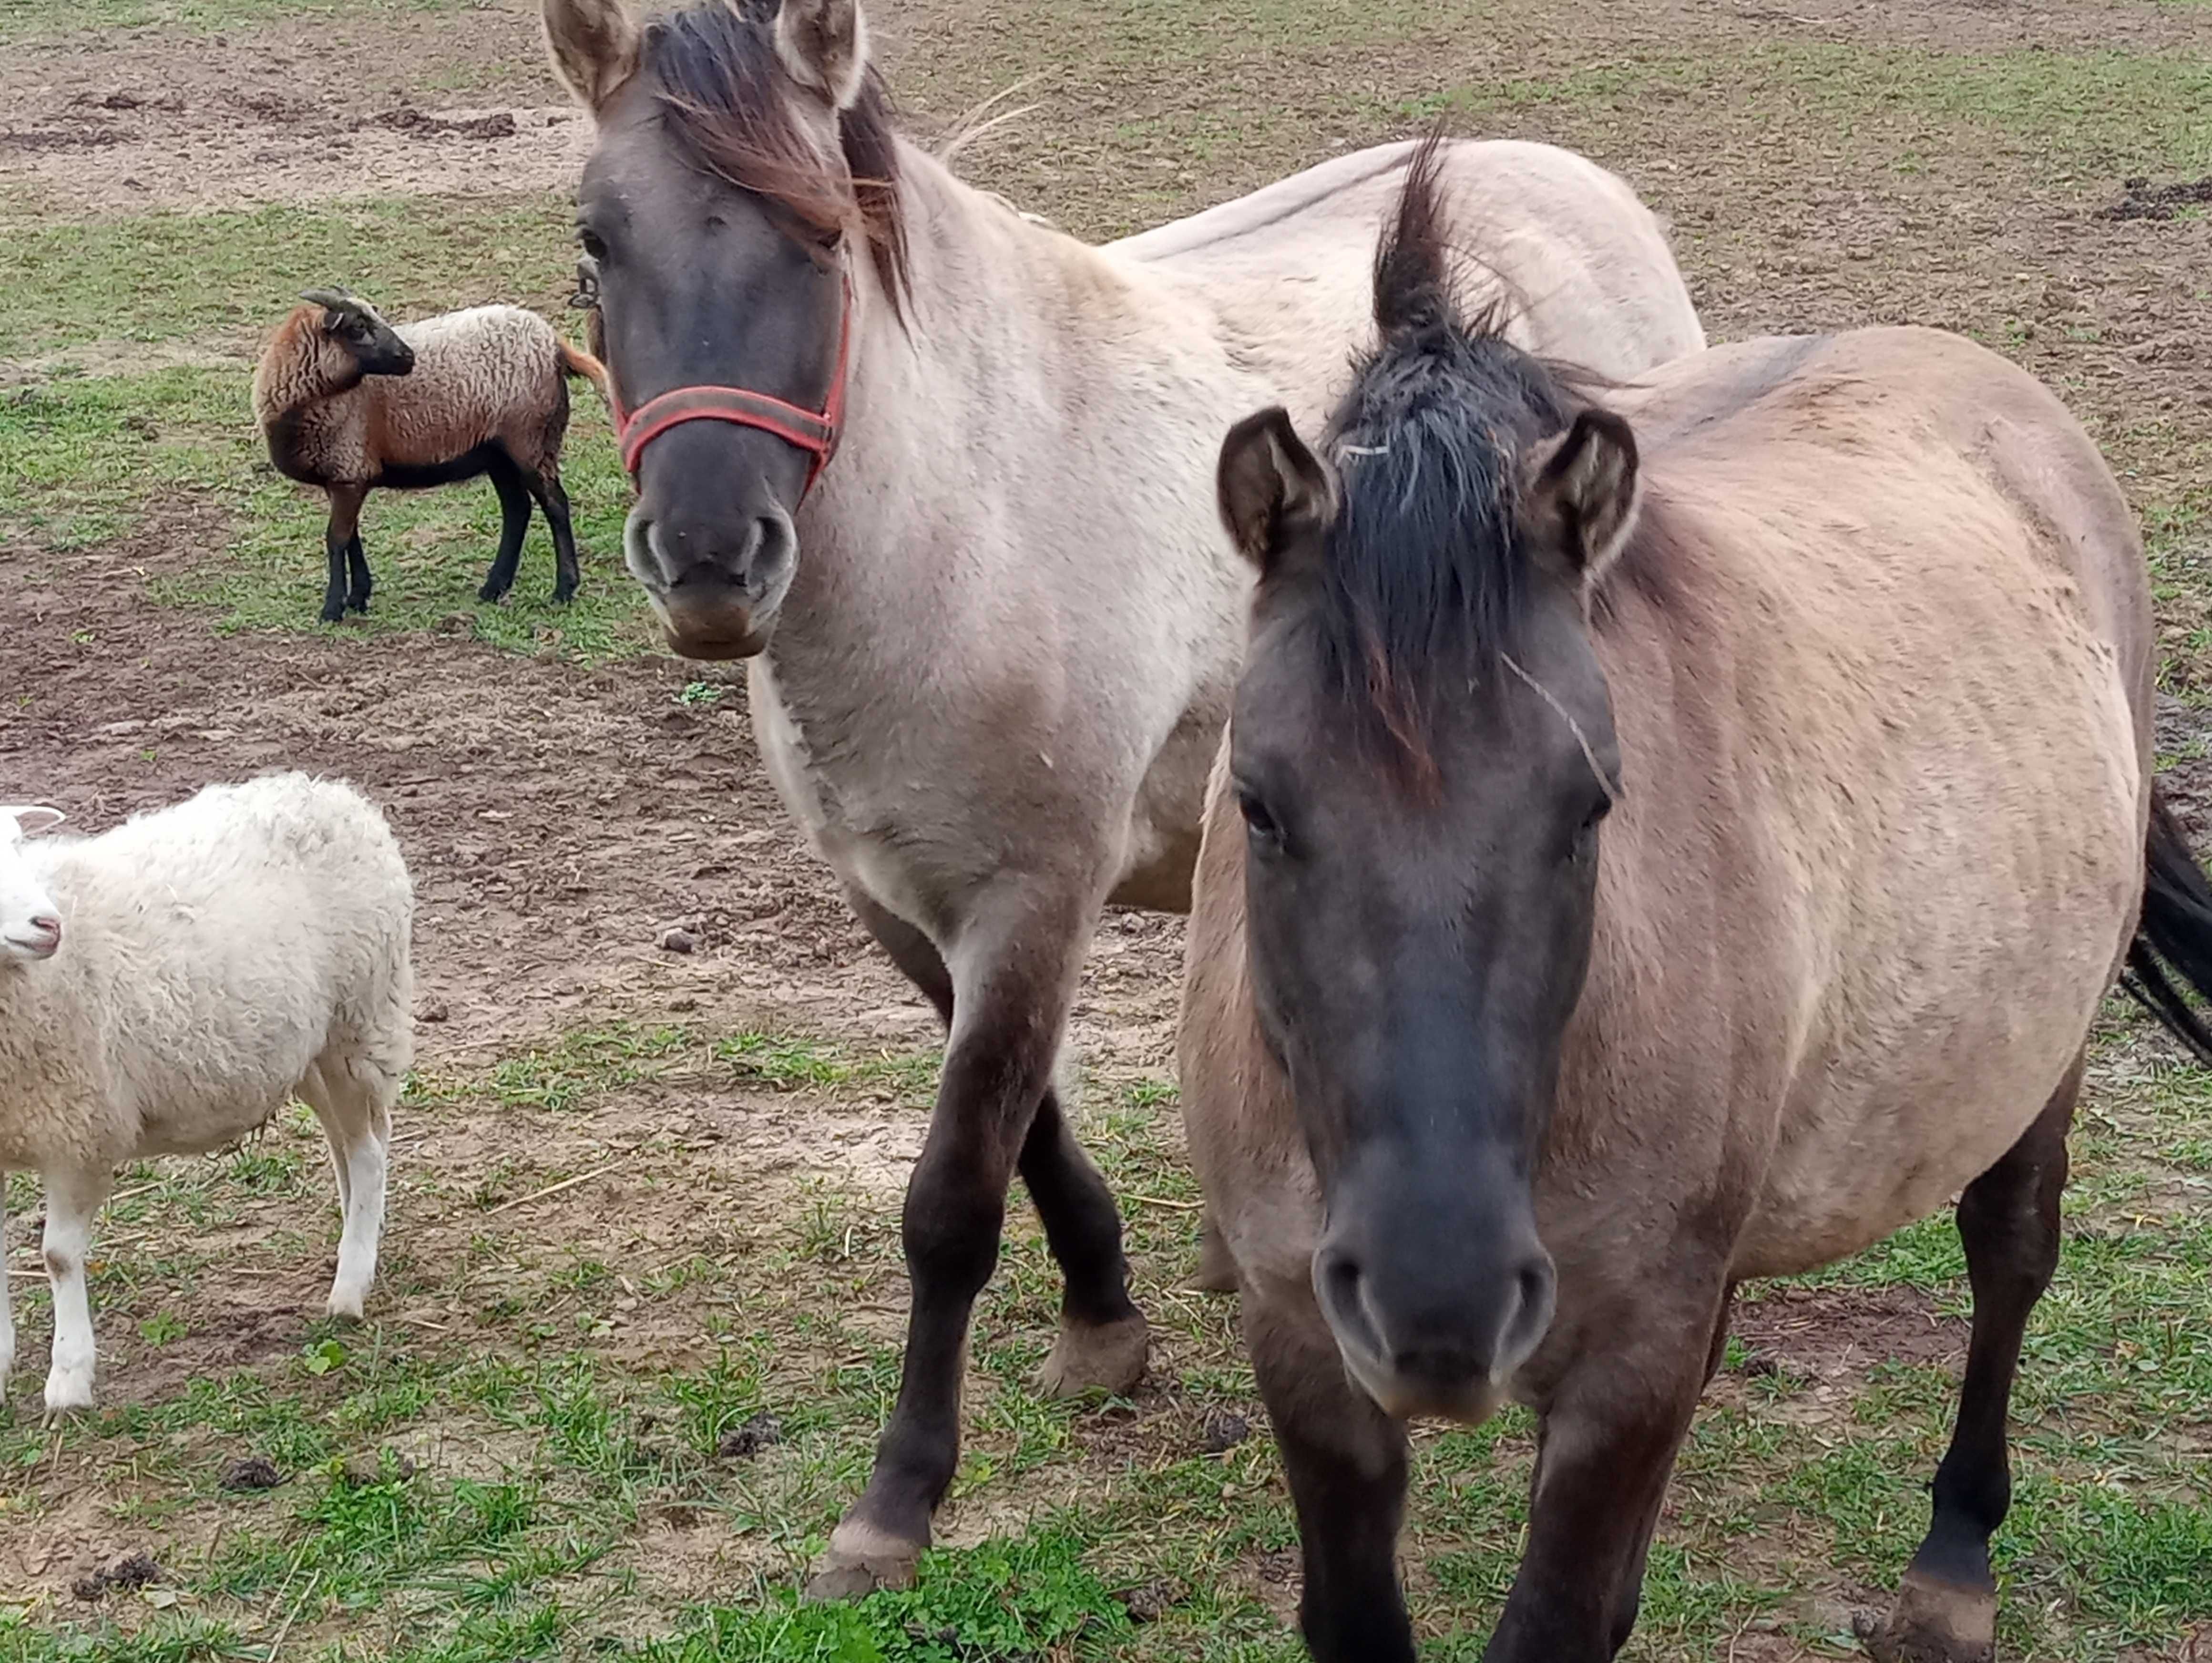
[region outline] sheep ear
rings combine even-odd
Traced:
[[[27,836],[52,828],[64,822],[66,816],[59,810],[46,806],[0,807],[0,818],[12,819],[21,833]]]
[[[635,75],[639,66],[641,34],[625,0],[543,0],[542,18],[544,33],[556,71],[577,100],[597,117]]]
[[[793,80],[823,94],[836,110],[850,109],[860,94],[867,63],[868,42],[866,20],[858,0],[784,0],[776,15],[773,37],[779,58]]]

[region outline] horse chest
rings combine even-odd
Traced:
[[[826,760],[809,744],[806,726],[783,694],[769,658],[764,654],[750,665],[750,702],[757,745],[776,792],[806,835],[810,845],[845,881],[897,917],[928,932],[942,911],[939,897],[912,856],[916,839],[902,836],[897,791],[886,788],[865,761],[841,767]]]

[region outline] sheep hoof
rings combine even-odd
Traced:
[[[334,1289],[327,1302],[327,1315],[335,1319],[350,1322],[359,1322],[364,1319],[365,1294],[356,1291],[340,1292]]]
[[[344,616],[344,606],[343,602],[326,603],[319,615],[321,622],[327,624],[339,623]]]
[[[557,586],[553,593],[553,599],[556,604],[566,606],[571,602],[576,592],[577,585],[571,584],[563,586]]]
[[[478,592],[478,598],[481,602],[495,604],[503,599],[507,592],[507,587],[487,582]]]
[[[93,1406],[94,1398],[92,1380],[89,1373],[72,1373],[68,1375],[55,1374],[49,1377],[45,1392],[45,1418],[49,1424],[74,1411],[88,1410]]]

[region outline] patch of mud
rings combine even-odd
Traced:
[[[1802,1288],[1784,1287],[1765,1289],[1758,1299],[1738,1301],[1729,1330],[1749,1355],[1744,1373],[1779,1371],[1826,1385],[1856,1379],[1880,1363],[1937,1364],[1954,1368],[1962,1367],[1969,1325],[1964,1319],[1939,1312],[1932,1297],[1917,1289]]]
[[[2179,217],[2183,208],[2212,204],[2212,176],[2193,181],[2154,186],[2148,177],[2136,176],[2124,180],[2122,198],[2116,203],[2097,210],[2096,218],[2116,221],[2132,220],[2170,221]]]
[[[295,204],[343,198],[441,194],[502,196],[571,189],[590,150],[591,126],[580,113],[567,106],[463,108],[429,114],[410,105],[360,116],[247,99],[188,109],[181,115],[154,111],[127,130],[101,129],[94,151],[61,132],[32,129],[23,137],[0,132],[0,176],[29,187],[50,212],[71,217],[134,213],[156,209],[205,210],[271,202]]]

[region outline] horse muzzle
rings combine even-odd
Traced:
[[[725,539],[633,515],[624,534],[627,563],[647,592],[671,649],[689,659],[726,660],[751,656],[765,649],[772,636],[796,563],[796,539],[789,518],[779,510],[753,518]]]
[[[1401,1163],[1386,1160],[1349,1173],[1328,1199],[1329,1222],[1313,1258],[1314,1291],[1349,1374],[1386,1412],[1401,1418],[1434,1417],[1472,1424],[1486,1419],[1505,1398],[1511,1378],[1548,1332],[1556,1299],[1556,1271],[1536,1233],[1526,1188],[1453,1192],[1429,1174],[1392,1171]]]

